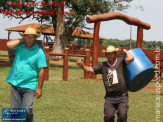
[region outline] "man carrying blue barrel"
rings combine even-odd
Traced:
[[[126,49],[123,49],[123,51],[126,55],[126,57],[121,58],[117,58],[117,53],[119,50],[119,48],[115,48],[114,46],[108,46],[105,51],[105,56],[106,54],[107,61],[97,64],[96,66],[90,67],[85,66],[82,60],[80,59],[77,60],[77,65],[85,71],[93,74],[102,74],[104,84],[106,92],[105,98],[104,111],[104,121],[107,122],[114,122],[115,114],[116,110],[117,112],[118,120],[116,121],[121,122],[127,122],[127,112],[129,107],[128,102],[128,92],[126,83],[125,78],[125,68],[126,64],[130,64],[134,59],[133,55],[129,53]]]

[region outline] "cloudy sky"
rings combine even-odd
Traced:
[[[151,41],[162,41],[163,43],[163,5],[163,0],[134,0],[131,5],[131,8],[129,9],[124,12],[123,13],[130,16],[135,17],[141,20],[150,24],[151,24],[151,29],[149,30],[144,30],[144,40]],[[120,20],[113,20],[109,21],[101,22],[100,32],[100,36],[104,37],[105,38],[110,38],[123,40],[124,39],[129,39],[130,37],[130,25],[128,25],[124,22]],[[0,13],[0,38],[3,39],[7,39],[7,31],[5,31],[5,28],[8,28],[23,25],[32,23],[36,23],[38,22],[30,19],[24,21],[20,24],[19,25],[19,20],[14,19],[10,20],[7,18],[3,18],[3,17]],[[132,39],[136,39],[137,32],[137,28],[136,26],[132,26]],[[11,35],[12,40],[13,39],[20,38],[20,37],[17,33],[13,32]],[[92,27],[92,29],[94,25],[92,24],[88,24],[88,27]],[[143,6],[143,12],[140,8],[140,6]],[[94,31],[92,30],[87,30],[92,33]]]

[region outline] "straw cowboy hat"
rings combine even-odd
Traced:
[[[24,35],[31,34],[36,35],[36,38],[38,38],[42,35],[40,34],[38,34],[34,28],[30,27],[28,27],[25,31],[24,33],[19,33],[23,38]]]
[[[114,46],[109,46],[106,48],[107,49],[102,51],[103,53],[116,52],[120,51],[119,48],[115,48]]]

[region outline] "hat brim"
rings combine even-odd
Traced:
[[[113,51],[107,51],[107,52],[104,50],[102,50],[102,53],[107,54],[105,53],[115,52],[119,52],[120,50],[121,49],[117,48]]]
[[[20,33],[19,31],[19,35],[23,37],[25,35],[29,35],[21,32]],[[36,38],[38,38],[42,35],[40,34],[33,34],[31,35],[36,35]]]

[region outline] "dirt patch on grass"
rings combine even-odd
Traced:
[[[0,61],[0,66],[10,66],[10,63],[5,61]]]
[[[154,87],[149,87],[147,86],[142,89],[145,90],[156,91],[156,88]],[[160,92],[163,93],[163,89],[160,89]]]

